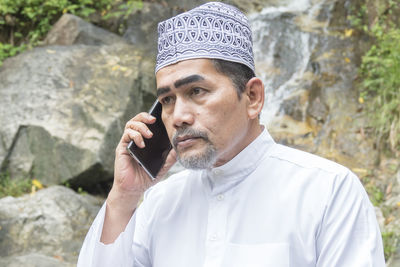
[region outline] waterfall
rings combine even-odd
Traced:
[[[300,90],[304,89],[309,81],[307,74],[312,72],[311,59],[313,51],[318,43],[318,38],[317,34],[326,32],[329,19],[329,16],[322,22],[317,19],[322,10],[332,7],[332,3],[326,3],[330,0],[290,0],[279,6],[265,7],[260,13],[254,14],[250,14],[249,18],[253,32],[254,52],[257,76],[261,78],[265,85],[265,101],[264,108],[261,115],[261,122],[265,125],[270,125],[272,121],[284,115],[284,113],[281,108],[281,103],[286,99]]]

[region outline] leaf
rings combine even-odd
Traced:
[[[39,189],[43,189],[43,186],[41,182],[36,179],[33,179],[32,181],[32,185],[37,188]]]
[[[345,37],[351,37],[353,33],[353,29],[345,29]]]

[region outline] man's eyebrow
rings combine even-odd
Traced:
[[[174,83],[175,88],[177,88],[187,84],[199,81],[204,80],[204,77],[200,75],[195,74],[178,80]],[[170,87],[161,87],[157,89],[157,94],[156,92],[157,97],[161,95],[165,94],[171,91]]]
[[[199,81],[204,80],[204,77],[200,76],[202,75],[193,74],[195,75],[191,75],[182,79],[178,80],[174,83],[175,88],[177,88],[187,84]]]
[[[172,90],[169,88],[171,87],[160,87],[162,88],[158,88],[157,91],[156,96],[159,97],[159,96],[167,93]]]

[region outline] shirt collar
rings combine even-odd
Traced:
[[[260,135],[230,161],[223,165],[215,168],[203,170],[202,173],[203,181],[211,188],[212,192],[217,193],[222,191],[226,190],[245,179],[250,173],[254,171],[259,164],[260,160],[264,157],[275,143],[264,126],[264,129]]]

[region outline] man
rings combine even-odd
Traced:
[[[126,146],[131,139],[140,147],[144,147],[143,139],[153,137],[146,124],[154,123],[155,118],[146,113],[140,113],[127,123],[116,153],[114,183],[105,204],[100,211],[87,236],[81,251],[78,266],[164,266],[171,267],[216,266],[271,266],[275,267],[338,266],[343,267],[384,266],[382,243],[373,207],[357,177],[344,167],[313,155],[276,144],[258,120],[264,101],[264,89],[262,81],[254,76],[254,66],[250,28],[246,17],[234,7],[220,3],[209,3],[159,23],[159,50],[156,67],[157,94],[163,108],[162,118],[174,148],[159,176],[166,172],[176,159],[187,169],[155,185],[144,171],[127,153]],[[144,202],[135,209],[145,190]]]

